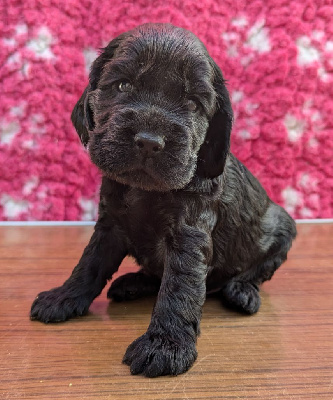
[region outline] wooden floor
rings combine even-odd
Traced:
[[[148,299],[126,303],[108,303],[105,291],[92,303],[90,315],[64,323],[46,325],[29,319],[30,304],[38,292],[59,285],[69,276],[92,232],[92,227],[0,227],[0,399],[113,399],[117,400],[128,399],[284,399],[333,399],[333,224],[311,225],[298,225],[299,236],[293,247],[288,260],[271,281],[262,286],[262,307],[257,315],[244,316],[225,309],[217,299],[206,299],[201,327],[202,333],[198,341],[199,357],[189,373],[176,377],[164,377],[152,379],[130,375],[129,368],[121,363],[126,348],[135,338],[144,333],[149,323],[154,300]],[[127,258],[121,266],[121,273],[135,269],[133,262]]]

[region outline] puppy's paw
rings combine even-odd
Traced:
[[[261,302],[259,292],[259,288],[254,284],[249,282],[241,281],[230,281],[225,287],[222,291],[222,297],[230,307],[235,308],[236,310],[250,314],[256,313],[259,309]]]
[[[160,282],[157,278],[151,277],[141,272],[137,272],[135,273],[129,273],[118,278],[113,282],[109,290],[108,289],[107,297],[117,302],[132,300],[146,296],[153,295],[157,294],[160,286]]]
[[[30,320],[38,320],[45,323],[54,322],[62,322],[72,317],[84,315],[88,310],[91,303],[87,298],[77,296],[77,297],[71,296],[62,286],[48,291],[42,292],[37,296],[32,305],[30,315]]]
[[[123,359],[124,363],[130,366],[130,370],[133,375],[138,374],[142,374],[148,377],[155,377],[163,375],[178,375],[187,371],[193,364],[197,357],[197,353],[193,339],[190,343],[177,343],[171,338],[150,332],[146,332],[145,334],[134,341],[128,348]]]

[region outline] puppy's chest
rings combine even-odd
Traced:
[[[163,259],[163,254],[165,250],[165,244],[168,238],[172,236],[178,225],[182,214],[182,206],[174,204],[173,198],[169,194],[151,193],[147,193],[134,190],[130,190],[124,197],[125,216],[122,220],[122,226],[127,236],[129,249],[132,255],[138,258],[138,261],[142,263],[142,259]]]

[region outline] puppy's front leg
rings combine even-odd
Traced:
[[[39,320],[46,323],[64,321],[72,317],[79,316],[85,314],[95,297],[99,295],[109,279],[118,268],[122,260],[126,254],[125,246],[117,229],[115,226],[105,226],[97,222],[94,232],[78,264],[74,269],[70,277],[62,286],[40,293],[32,304],[30,316],[32,320]]]
[[[143,374],[149,377],[154,377],[162,375],[177,375],[183,373],[189,369],[197,357],[196,345],[196,339],[199,333],[199,327],[201,316],[201,310],[205,299],[207,266],[206,261],[206,253],[209,243],[209,238],[207,234],[197,229],[190,227],[184,227],[182,232],[167,240],[164,272],[158,297],[154,308],[150,325],[146,333],[133,342],[128,348],[123,361],[130,366],[132,374]]]

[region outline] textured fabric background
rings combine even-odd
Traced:
[[[1,78],[0,97],[0,220],[89,220],[95,218],[100,178],[98,171],[91,163],[70,122],[70,113],[86,85],[89,68],[99,49],[120,33],[144,22],[169,22],[193,31],[206,45],[210,53],[220,66],[228,82],[236,118],[232,138],[232,151],[259,178],[273,200],[286,207],[293,216],[300,218],[333,217],[332,187],[333,180],[333,6],[330,0],[257,0],[251,1],[221,0],[141,0],[129,2],[122,0],[2,0],[0,24],[0,70]]]

